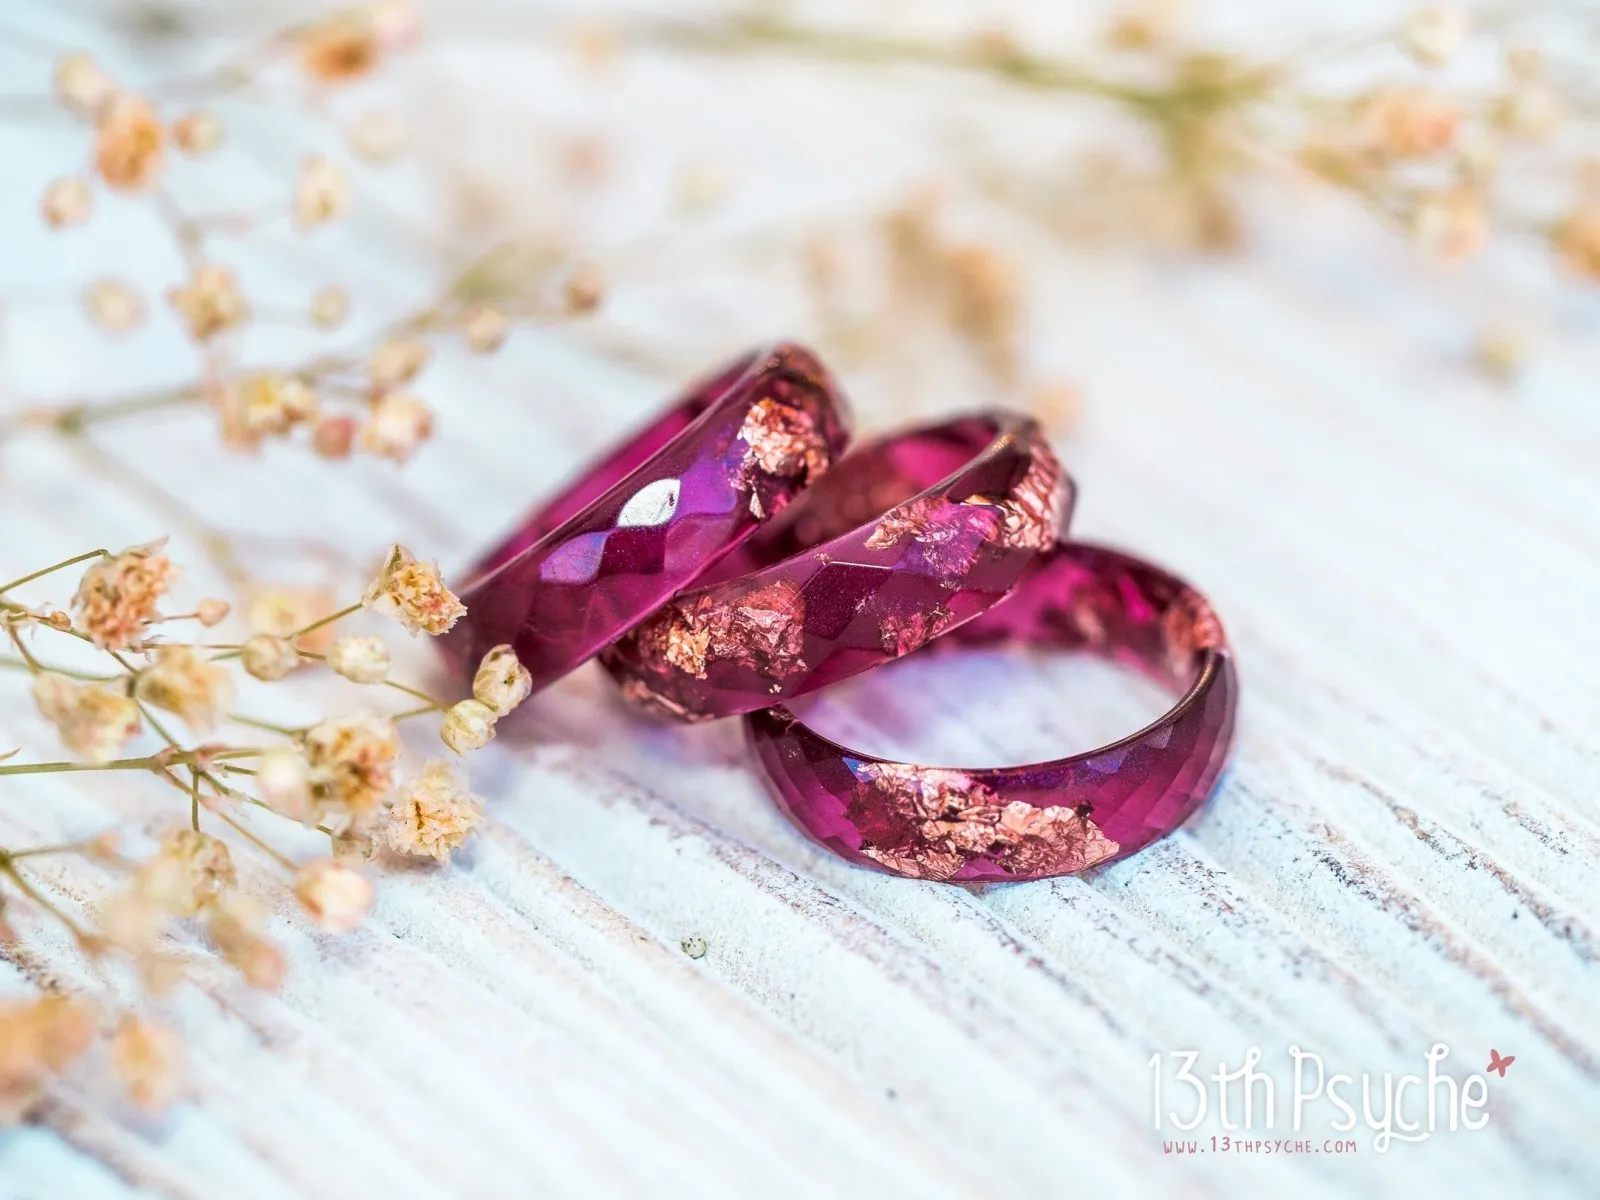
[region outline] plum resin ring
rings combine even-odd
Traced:
[[[1012,598],[938,643],[972,645],[1009,640],[1053,647],[1090,650],[1130,664],[1182,694],[1173,707],[1151,725],[1109,746],[1045,763],[992,769],[949,769],[892,762],[848,749],[814,732],[785,708],[773,708],[747,717],[747,736],[783,807],[807,835],[853,862],[908,877],[954,882],[1031,880],[1066,874],[1128,855],[1177,828],[1210,794],[1232,744],[1238,678],[1219,622],[1201,594],[1158,567],[1105,547],[1063,543]]]
[[[803,694],[898,658],[981,613],[1005,597],[1052,545],[1071,508],[1074,491],[1035,421],[997,411],[904,432],[853,452],[799,499],[790,512],[725,559],[702,585],[679,596],[605,652],[602,660],[631,703],[687,721],[731,716]]]
[[[811,353],[793,344],[780,344],[744,357],[694,386],[682,401],[603,460],[555,499],[534,510],[505,542],[486,556],[459,590],[468,612],[444,640],[444,653],[469,672],[491,647],[509,642],[532,675],[535,691],[572,670],[646,617],[782,509],[832,465],[848,441],[848,411],[829,374]]]

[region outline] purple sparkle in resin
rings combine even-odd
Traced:
[[[1009,593],[1053,542],[1071,509],[1074,492],[1035,421],[993,412],[902,433],[851,453],[776,522],[726,558],[702,585],[677,597],[604,653],[602,661],[634,703],[681,719],[700,720],[746,712],[801,695],[900,657],[988,609]]]
[[[1217,618],[1201,594],[1160,568],[1108,548],[1070,542],[1059,546],[1014,595],[930,648],[1011,641],[1098,653],[1132,665],[1182,694],[1172,709],[1148,727],[1108,746],[1046,763],[995,769],[949,769],[892,762],[857,753],[817,734],[785,708],[772,708],[746,717],[747,736],[783,807],[806,834],[852,862],[908,877],[955,882],[1019,881],[1068,874],[1133,853],[1180,826],[1210,794],[1231,748],[1238,687],[1233,661]]]
[[[534,511],[507,541],[485,558],[459,590],[468,613],[442,641],[442,648],[459,670],[470,673],[485,652],[508,642],[532,674],[536,691],[567,673],[640,622],[783,509],[831,466],[848,442],[848,411],[829,374],[811,353],[793,344],[782,344],[745,357],[693,387],[685,399],[546,505]]]

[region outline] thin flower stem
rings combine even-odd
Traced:
[[[78,841],[30,847],[13,851],[0,851],[0,863],[28,858],[57,854],[68,854],[85,852],[95,847],[98,839],[83,839]]]
[[[230,722],[290,737],[296,737],[305,732],[304,727],[296,728],[278,724],[236,713],[231,713],[226,719]]]
[[[360,611],[362,606],[359,602],[336,612],[312,622],[286,635],[286,639],[293,641],[310,633]]]
[[[14,625],[7,625],[7,634],[21,655],[25,666],[31,673],[36,675],[44,670],[29,650]]]
[[[407,710],[392,715],[389,719],[395,722],[429,714],[434,712],[441,711],[438,705],[431,703],[422,707]]]
[[[285,856],[227,812],[217,811],[215,815],[241,835],[291,872],[296,870],[296,864]]]
[[[23,670],[30,671],[41,670],[83,682],[111,682],[122,677],[113,675],[102,675],[70,670],[37,662],[30,664],[26,659],[0,655],[0,669]]]
[[[0,776],[76,772],[91,772],[129,770],[158,770],[171,760],[158,760],[154,755],[137,758],[120,759],[97,763],[90,762],[58,761],[42,763],[0,764]]]
[[[385,679],[378,682],[382,685],[417,699],[430,702],[436,711],[446,711],[449,705],[421,690],[399,682]],[[327,655],[304,651],[300,651],[301,657],[313,661],[327,663]]]
[[[18,578],[0,586],[0,595],[18,587],[55,572],[91,559],[110,557],[109,551],[101,548],[72,557]]]

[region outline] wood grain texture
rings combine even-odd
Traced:
[[[1238,754],[1215,801],[1176,837],[1086,878],[967,890],[886,878],[840,864],[799,837],[766,801],[732,722],[681,731],[631,722],[592,666],[547,691],[473,766],[488,828],[448,871],[421,867],[385,876],[375,919],[353,936],[329,940],[286,907],[274,922],[294,969],[278,995],[242,994],[215,963],[175,1002],[191,1051],[192,1096],[160,1123],[142,1122],[69,1084],[30,1127],[0,1136],[0,1192],[21,1197],[803,1196],[1322,1195],[1591,1196],[1600,1191],[1600,792],[1600,639],[1600,432],[1593,306],[1511,262],[1429,278],[1360,214],[1308,195],[1268,207],[1248,254],[1200,265],[1067,247],[1011,214],[974,209],[1030,267],[1026,359],[1083,385],[1084,423],[1059,449],[1082,488],[1077,530],[1168,562],[1209,592],[1238,649],[1245,689]],[[364,462],[333,470],[296,452],[225,458],[202,417],[179,413],[128,426],[103,443],[273,560],[285,534],[333,547],[327,566],[293,568],[351,592],[388,539],[457,568],[526,505],[718,356],[774,334],[818,336],[790,269],[763,248],[770,229],[849,226],[950,165],[955,130],[999,160],[1067,145],[1049,103],[960,80],[642,52],[602,88],[574,73],[558,38],[503,34],[564,16],[483,5],[450,10],[402,91],[434,169],[471,169],[543,220],[537,173],[465,130],[590,128],[614,139],[619,178],[591,205],[558,214],[615,275],[609,312],[596,327],[519,335],[492,361],[445,355],[423,380],[442,417],[438,440],[402,474]],[[1518,1057],[1506,1080],[1491,1078],[1490,1125],[1376,1153],[1364,1128],[1352,1155],[1166,1156],[1150,1116],[1150,1055],[1196,1049],[1206,1071],[1259,1045],[1282,1091],[1291,1044],[1346,1072],[1415,1072],[1438,1041],[1457,1071],[1482,1070],[1491,1047]],[[1079,665],[976,657],[896,668],[830,701],[832,729],[950,761],[1060,752],[1124,730],[1153,700],[1136,683]],[[59,444],[0,443],[0,578],[89,546],[140,542],[170,527],[168,514]],[[190,359],[170,327],[118,349],[86,338],[59,305],[8,309],[5,401],[181,379]],[[384,203],[403,208],[430,190],[402,175],[371,189],[379,231],[235,256],[253,287],[298,297],[342,254],[368,323],[431,287],[437,264],[382,235]],[[3,788],[0,840],[15,845],[76,836],[122,820],[155,834],[177,819],[131,782],[42,779]],[[162,239],[117,208],[71,239],[13,239],[0,271],[5,292],[106,271],[167,281],[177,268]],[[909,386],[889,352],[840,371],[867,428],[980,402],[970,377],[935,366]],[[1477,318],[1507,305],[1550,316],[1536,365],[1511,394],[1473,377],[1453,357]],[[0,130],[5,229],[27,228],[38,186],[80,153],[68,127]],[[718,214],[674,224],[661,199],[674,169],[704,160],[727,171],[734,191]],[[94,978],[43,925],[31,953],[8,959],[6,987]],[[246,115],[237,132],[240,175],[285,179],[299,143]],[[13,678],[0,679],[0,745],[50,753],[50,734]],[[99,19],[39,11],[28,22],[136,71]],[[251,695],[252,711],[302,717],[351,694],[300,683]],[[41,872],[64,903],[86,904],[105,881],[68,863]],[[216,585],[181,527],[173,540],[198,596]],[[265,893],[271,863],[241,852],[244,885]],[[267,330],[251,354],[278,358],[295,335]],[[433,670],[426,645],[399,655],[413,675]],[[928,24],[973,15],[942,4]]]

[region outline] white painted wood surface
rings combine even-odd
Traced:
[[[1238,756],[1212,806],[1171,840],[1088,878],[971,891],[891,879],[847,867],[808,845],[775,813],[744,760],[735,723],[681,731],[633,724],[589,667],[537,698],[523,727],[474,760],[491,821],[453,868],[391,872],[369,926],[331,941],[287,909],[276,923],[294,970],[279,995],[241,994],[220,967],[176,1003],[192,1051],[192,1098],[154,1125],[64,1088],[30,1128],[0,1135],[0,1193],[21,1197],[717,1195],[1319,1195],[1592,1196],[1600,1192],[1599,760],[1600,424],[1594,305],[1514,260],[1430,278],[1360,215],[1308,195],[1268,206],[1255,247],[1241,259],[1201,265],[1067,248],[997,213],[977,213],[1030,263],[1029,361],[1082,383],[1085,418],[1060,449],[1083,489],[1077,529],[1166,561],[1208,590],[1237,644],[1246,688]],[[492,179],[513,211],[548,216],[560,202],[532,164],[573,127],[614,138],[617,172],[592,202],[564,213],[573,237],[612,267],[613,299],[596,327],[521,335],[495,360],[442,359],[422,386],[443,417],[437,442],[401,474],[366,463],[333,469],[286,450],[245,462],[221,455],[203,418],[175,413],[103,438],[226,530],[331,544],[333,568],[299,567],[350,592],[387,539],[458,568],[503,524],[703,365],[770,334],[815,334],[774,232],[801,222],[844,227],[950,167],[952,129],[1014,158],[1055,146],[1055,107],[963,81],[641,52],[600,87],[582,80],[549,37],[509,44],[505,13],[473,8],[409,69],[401,96],[430,138]],[[1458,1072],[1482,1071],[1491,1047],[1518,1060],[1490,1082],[1490,1125],[1376,1153],[1361,1126],[1355,1155],[1167,1156],[1151,1120],[1151,1054],[1193,1048],[1207,1072],[1259,1045],[1281,1092],[1288,1046],[1319,1051],[1333,1071],[1414,1072],[1437,1041]],[[861,740],[955,760],[1057,753],[1125,729],[1153,700],[1106,672],[1053,662],[980,659],[902,668],[847,690],[829,718]],[[27,232],[39,186],[81,153],[70,127],[49,123],[1,132],[5,293],[66,291],[103,270],[167,282],[176,268],[165,244],[120,205],[68,239]],[[46,441],[0,444],[0,577],[86,547],[139,542],[170,527],[161,510]],[[66,306],[39,301],[8,311],[7,403],[179,379],[190,361],[169,327],[111,350],[84,334]],[[355,232],[236,256],[252,288],[297,298],[341,267],[370,320],[431,290],[438,268],[374,220]],[[123,819],[157,832],[173,819],[148,789],[115,781],[11,781],[0,796],[0,836],[10,845],[75,836]],[[1495,389],[1457,365],[1474,321],[1513,308],[1546,322],[1538,357],[1514,392]],[[911,403],[870,364],[842,371],[867,427],[983,401],[961,375],[930,369]],[[232,155],[259,185],[287,177],[304,131],[243,117]],[[678,222],[662,201],[674,169],[713,162],[733,187],[717,215]],[[46,754],[53,742],[12,678],[0,681],[0,739]],[[59,940],[5,967],[8,983],[92,980]],[[39,9],[29,26],[129,62],[102,22]],[[311,687],[252,698],[293,717],[331,702]],[[85,867],[62,865],[44,878],[69,903],[94,895]],[[5,91],[37,89],[42,67],[8,56]],[[268,362],[297,343],[267,328],[251,350]],[[381,188],[400,208],[425,192],[403,173]],[[267,865],[241,853],[246,881],[264,889]]]

